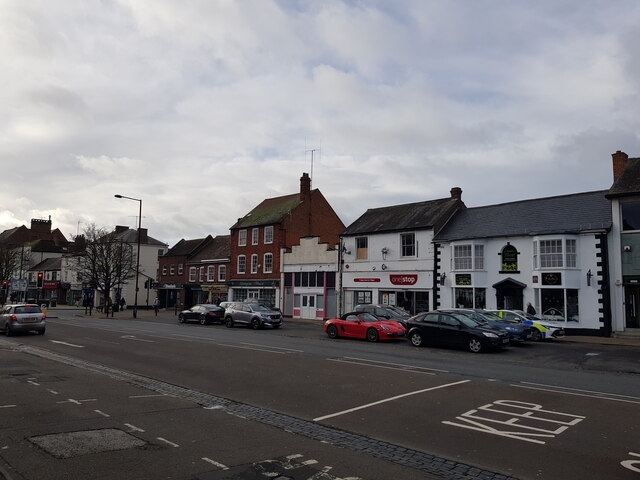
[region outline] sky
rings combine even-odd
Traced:
[[[90,225],[111,229],[119,224],[136,228],[139,202],[113,198],[118,194],[142,200],[142,225],[152,237],[173,246],[178,240],[229,234],[229,227],[264,199],[298,192],[302,173],[307,171],[347,227],[369,208],[447,198],[452,187],[461,187],[464,204],[471,207],[549,196],[608,189],[612,183],[611,154],[618,150],[640,158],[640,0],[369,0],[0,0],[0,231],[47,218],[70,240]]]

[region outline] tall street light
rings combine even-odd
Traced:
[[[138,300],[139,280],[140,258],[141,227],[142,209],[142,199],[138,199],[117,194],[113,197],[122,199],[122,198],[131,200],[139,202],[139,208],[137,240],[136,272],[135,292],[134,301],[133,314],[133,318],[137,318],[137,308]]]

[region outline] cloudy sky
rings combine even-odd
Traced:
[[[313,187],[320,189],[347,226],[369,208],[447,197],[452,186],[461,186],[467,207],[609,188],[612,181],[611,153],[621,149],[633,157],[640,156],[640,5],[637,0],[490,0],[19,0],[0,0],[0,231],[48,217],[69,239],[92,222],[99,226],[137,225],[138,203],[114,198],[116,193],[144,200],[142,223],[151,236],[172,245],[179,240],[228,233],[228,227],[265,198],[298,192],[301,173],[312,172]]]

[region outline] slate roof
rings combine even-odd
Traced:
[[[54,258],[48,258],[35,265],[28,270],[32,271],[54,271],[61,270],[62,262],[62,257],[56,257]]]
[[[204,238],[194,239],[188,240],[182,239],[175,245],[168,250],[164,256],[164,257],[183,256],[191,256],[198,250],[214,239],[209,235]]]
[[[230,229],[236,229],[252,227],[264,225],[278,224],[298,206],[302,203],[299,193],[265,199],[257,206],[246,215],[238,220]],[[315,189],[310,192],[312,196],[319,190]]]
[[[199,262],[205,260],[213,260],[230,259],[231,255],[231,235],[218,235],[208,244],[199,251],[193,260],[194,261]]]
[[[618,179],[614,183],[606,195],[607,198],[613,198],[636,195],[640,195],[640,158],[629,158],[626,162],[625,166]]]
[[[612,223],[611,203],[605,198],[606,191],[596,191],[583,193],[527,200],[488,206],[469,208],[459,211],[454,217],[434,238],[434,242],[451,241],[466,239],[514,236],[556,234],[572,234],[595,230],[610,230]]]
[[[116,234],[116,238],[121,241],[125,243],[137,243],[137,229],[128,229],[120,233]],[[154,238],[147,235],[147,240],[140,242],[144,245],[151,245],[166,246],[167,244]],[[145,237],[141,236],[141,241]]]
[[[343,231],[342,236],[412,230],[432,228],[436,231],[449,219],[457,209],[464,208],[464,202],[449,197],[441,199],[421,202],[369,209]]]

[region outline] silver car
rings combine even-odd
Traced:
[[[5,335],[10,337],[13,333],[35,331],[39,334],[44,334],[46,327],[46,316],[38,305],[32,304],[16,304],[14,305],[7,305],[2,308],[0,315],[0,325],[2,325]]]
[[[274,328],[279,328],[282,324],[282,316],[280,311],[266,306],[259,303],[250,303],[236,302],[226,307],[225,314],[225,323],[227,327],[231,328],[237,325],[241,325],[250,326],[254,329],[259,329],[265,326],[270,326]]]

